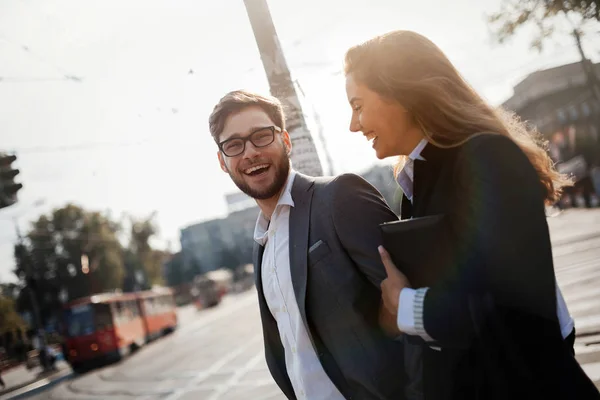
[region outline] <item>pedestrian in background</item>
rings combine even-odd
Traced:
[[[6,356],[6,352],[5,352],[4,348],[0,348],[0,385],[2,386],[2,390],[6,388],[6,385],[1,375],[3,370]]]

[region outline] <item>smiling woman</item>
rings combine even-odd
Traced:
[[[454,400],[556,398],[598,399],[597,391],[573,357],[574,325],[566,307],[560,307],[562,295],[556,284],[545,206],[559,198],[562,188],[570,184],[569,179],[556,171],[537,134],[513,115],[491,106],[467,83],[442,51],[426,37],[411,31],[395,31],[373,38],[348,50],[345,60],[346,90],[352,110],[350,129],[371,139],[378,158],[400,156],[395,176],[403,192],[401,219],[444,217],[433,233],[412,247],[396,240],[397,248],[408,254],[434,254],[434,261],[416,257],[433,277],[419,287],[402,273],[401,259],[396,266],[385,249],[378,248],[388,276],[381,284],[383,307],[396,321],[381,326],[395,337],[404,332],[406,361],[415,389],[429,400]],[[419,227],[407,231],[412,238],[423,238]]]

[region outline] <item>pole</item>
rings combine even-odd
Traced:
[[[328,148],[326,139],[324,134],[324,130],[319,113],[318,112],[314,105],[314,103],[309,101],[311,106],[314,117],[315,123],[318,131],[318,135],[325,153],[326,163],[328,166],[328,173],[330,176],[334,176],[335,172],[332,158]],[[296,78],[295,82],[302,96],[306,99],[306,95],[299,82]]]
[[[573,35],[575,39],[579,53],[580,53],[582,66],[594,98],[597,103],[600,104],[600,87],[597,76],[595,72],[594,67],[590,60],[586,56],[582,46],[581,40],[581,36],[578,30],[575,27],[573,30]]]
[[[276,32],[266,0],[244,0],[244,2],[268,80],[271,94],[282,102],[286,115],[287,130],[290,134],[293,148],[291,158],[295,170],[310,176],[320,176],[324,174],[313,139],[308,129],[294,85]]]

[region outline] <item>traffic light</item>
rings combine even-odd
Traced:
[[[17,159],[16,155],[11,155],[0,153],[0,208],[7,207],[17,202],[17,192],[22,188],[22,184],[14,182],[15,176],[19,174],[19,170],[12,167],[12,163]]]

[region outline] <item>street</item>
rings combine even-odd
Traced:
[[[191,400],[280,399],[284,398],[270,376],[264,360],[261,330],[255,290],[227,297],[222,304],[215,308],[198,312],[192,306],[180,309],[180,328],[173,334],[149,345],[122,362],[60,383],[49,389],[28,397],[37,400],[52,399],[56,400],[133,399]],[[578,358],[586,371],[596,383],[600,383],[600,300],[600,210],[570,210],[548,219],[551,227],[557,277],[571,313],[575,318],[578,338],[576,343]]]
[[[206,399],[278,399],[283,397],[268,373],[263,354],[262,339],[255,292],[252,290],[242,294],[228,297],[219,307],[199,312],[192,307],[180,308],[181,327],[173,334],[149,345],[120,363],[97,370],[61,383],[46,391],[30,397],[35,400],[48,399],[64,400],[73,399],[138,399],[151,400],[156,399],[171,400]]]

